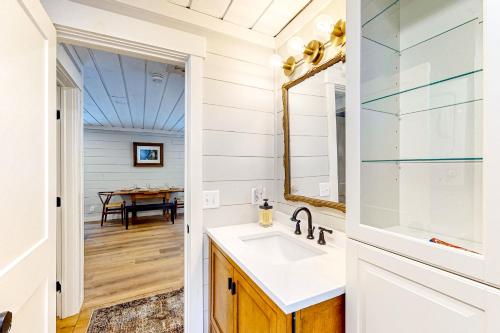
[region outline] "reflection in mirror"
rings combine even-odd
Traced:
[[[335,65],[326,66],[312,75],[310,73],[284,86],[283,93],[288,95],[284,99],[285,114],[284,118],[285,136],[285,175],[287,179],[285,186],[285,197],[289,200],[306,202],[318,206],[326,206],[345,211],[345,193],[346,189],[345,178],[345,79],[342,62]]]

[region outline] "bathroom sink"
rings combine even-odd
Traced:
[[[292,237],[281,232],[273,232],[240,237],[240,239],[248,248],[251,251],[265,259],[266,263],[277,264],[284,264],[324,254],[327,253],[312,246],[297,240]]]

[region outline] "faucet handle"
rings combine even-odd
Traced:
[[[331,234],[333,233],[333,230],[324,228],[322,227],[317,228],[320,230],[318,241],[318,244],[323,245],[327,244],[326,243],[324,235],[324,232],[327,232]]]
[[[333,232],[333,230],[324,228],[324,227],[319,226],[318,228],[320,231],[321,232],[326,232],[332,234]]]
[[[295,232],[293,232],[297,235],[301,235],[302,233],[301,234],[300,224],[301,220],[295,219],[292,218],[291,220],[295,222],[296,222]]]

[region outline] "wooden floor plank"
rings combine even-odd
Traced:
[[[184,224],[182,218],[176,219],[175,224],[166,221],[160,216],[146,218],[142,218],[127,230],[117,221],[107,222],[102,228],[99,222],[93,222],[85,223],[85,266],[84,279],[85,300],[80,314],[61,320],[57,320],[57,333],[76,333],[85,332],[92,312],[94,309],[156,294],[183,287],[184,267],[183,259],[184,249]]]

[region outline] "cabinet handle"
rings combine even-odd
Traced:
[[[233,282],[231,277],[228,277],[228,290],[231,290],[232,286],[232,284]]]
[[[231,288],[231,294],[234,295],[236,294],[236,284],[237,283],[233,282]]]

